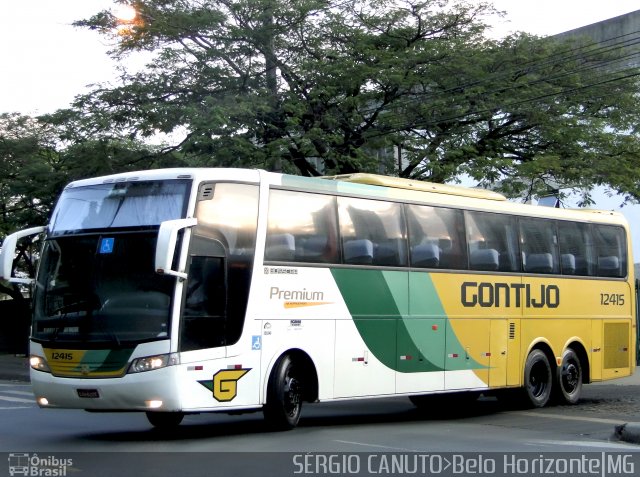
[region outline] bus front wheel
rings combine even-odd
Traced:
[[[579,400],[581,392],[583,378],[582,369],[579,357],[573,349],[569,348],[564,352],[561,365],[557,371],[558,398],[564,403],[569,404],[575,404]]]
[[[151,425],[160,430],[169,429],[179,426],[182,421],[184,417],[184,414],[179,412],[146,412],[147,418]]]
[[[278,430],[287,430],[295,428],[299,421],[301,413],[303,394],[301,377],[299,373],[299,369],[296,365],[291,356],[286,355],[281,357],[272,370],[269,380],[267,391],[267,401],[263,409],[265,419],[271,428]]]
[[[553,379],[551,367],[548,359],[545,353],[541,349],[536,349],[531,352],[527,358],[525,365],[524,374],[525,395],[528,403],[537,408],[545,406],[548,402],[551,395]]]

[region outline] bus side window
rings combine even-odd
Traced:
[[[515,217],[506,215],[484,212],[473,212],[467,211],[465,215],[467,230],[467,238],[469,245],[469,259],[471,268],[475,270],[520,272],[520,254],[518,242],[518,236]]]
[[[561,274],[568,275],[588,276],[594,274],[593,265],[593,261],[590,250],[590,237],[589,224],[561,221],[557,221],[557,227],[558,233],[559,251],[561,259]]]
[[[406,205],[410,251],[410,261],[412,267],[421,268],[437,268],[466,269],[468,264],[466,243],[465,239],[463,213],[459,210],[440,207],[413,205]]]
[[[521,249],[524,268],[524,272],[554,274],[560,273],[560,262],[558,258],[558,241],[556,231],[556,221],[550,220],[522,217],[520,219],[520,227]],[[564,257],[568,267],[570,261],[569,257]]]
[[[281,190],[271,190],[270,194],[265,253],[264,260],[269,261],[300,262],[315,263],[338,263],[337,230],[335,207],[335,197],[329,195]]]
[[[374,265],[385,266],[407,266],[407,250],[406,235],[401,204],[375,200],[340,197],[338,201],[339,219],[345,263],[360,264],[368,262]],[[371,258],[369,258],[369,247],[371,251]]]
[[[226,345],[232,345],[238,341],[242,332],[249,293],[256,239],[259,188],[251,184],[218,182],[218,183],[202,183],[196,210],[198,224],[193,230],[191,256],[224,255],[226,258],[225,265],[228,294],[227,299],[227,317],[224,340]],[[224,253],[214,253],[217,244],[224,249]]]
[[[595,255],[597,258],[597,273],[599,276],[612,277],[622,277],[626,276],[627,259],[626,258],[626,243],[624,231],[621,227],[617,227],[604,225],[595,225],[592,230],[594,235]]]

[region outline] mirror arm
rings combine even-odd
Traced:
[[[12,277],[12,272],[16,246],[19,239],[30,236],[40,234],[46,230],[46,226],[39,226],[16,232],[6,237],[2,244],[2,253],[0,253],[0,277],[11,283],[33,284],[35,280],[34,278],[22,278]]]
[[[156,273],[166,275],[175,276],[182,280],[187,279],[187,274],[181,271],[176,271],[171,269],[171,265],[174,257],[178,234],[180,230],[197,225],[197,218],[188,218],[166,221],[161,223],[158,235],[158,239],[156,247],[155,267]]]

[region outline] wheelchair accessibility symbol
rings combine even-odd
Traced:
[[[114,238],[103,238],[100,245],[100,249],[99,253],[102,254],[109,254],[113,253],[114,245]]]
[[[252,350],[261,350],[261,336],[259,335],[256,335],[252,336]]]

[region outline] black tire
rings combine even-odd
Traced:
[[[556,392],[558,402],[566,404],[574,404],[578,402],[582,390],[583,376],[581,363],[579,357],[573,349],[569,348],[564,352],[561,365],[557,369]]]
[[[548,402],[552,393],[553,383],[553,377],[551,367],[548,359],[546,355],[543,351],[537,349],[532,351],[527,358],[524,371],[524,392],[527,403],[536,408],[544,407]]]
[[[146,412],[146,416],[151,425],[160,430],[172,429],[178,427],[184,418],[184,414],[179,412]]]
[[[289,355],[282,356],[272,370],[267,389],[267,401],[263,409],[265,419],[270,427],[275,430],[287,430],[295,428],[299,421],[301,413],[303,396],[303,389],[301,377],[299,373],[299,369],[294,361]]]

